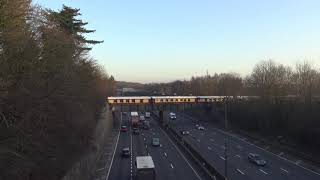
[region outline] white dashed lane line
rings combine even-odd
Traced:
[[[285,169],[281,168],[280,169],[286,173],[289,173],[289,171]]]
[[[268,173],[261,169],[258,170],[267,175]]]
[[[174,167],[171,162],[170,164],[170,165],[173,170]]]
[[[225,158],[221,156],[219,157],[223,160],[225,160]]]
[[[236,169],[240,174],[245,175],[245,173],[239,169]]]
[[[208,150],[212,150],[213,149],[209,146],[208,145]]]
[[[242,157],[239,155],[234,156],[240,158]]]
[[[165,152],[164,153],[164,154],[167,158],[167,153]]]

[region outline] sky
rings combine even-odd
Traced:
[[[166,82],[178,79],[188,79],[193,76],[226,72],[236,72],[243,76],[250,74],[255,64],[263,60],[271,59],[281,64],[293,66],[298,62],[307,60],[318,68],[320,64],[320,0],[314,0],[112,0],[34,0],[33,2],[54,10],[62,9],[62,4],[80,9],[82,19],[88,22],[87,29],[95,29],[96,33],[88,35],[88,39],[104,40],[103,44],[95,45],[90,53],[106,70],[110,74],[114,75],[117,80],[147,83],[152,82]]]

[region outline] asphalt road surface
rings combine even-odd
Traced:
[[[190,117],[184,114],[178,114],[177,119],[170,122],[174,129],[179,132],[182,130],[188,130],[191,134],[184,136],[186,141],[197,149],[221,174],[225,174],[225,161],[227,160],[227,175],[228,179],[237,180],[320,180],[320,174],[300,166],[278,155],[273,154],[248,142],[246,139],[238,137],[236,135],[217,129],[207,122],[200,123],[201,121]],[[258,154],[267,161],[267,166],[261,167],[249,162],[247,157],[249,153],[256,153]],[[206,130],[200,130],[196,128],[200,125],[204,126]],[[227,146],[227,158],[225,156],[225,149]],[[167,118],[167,113],[163,116]]]
[[[161,130],[157,122],[153,118],[149,118],[151,128],[148,130],[144,130],[140,129],[140,135],[134,135],[132,134],[128,116],[122,116],[122,125],[127,125],[129,131],[120,133],[119,138],[114,156],[113,161],[108,178],[110,180],[134,180],[135,174],[135,163],[134,163],[136,156],[143,156],[148,155],[152,156],[155,166],[156,175],[156,179],[161,180],[197,180],[201,179],[201,178],[181,153],[176,147],[166,134]],[[121,157],[121,150],[125,147],[130,147],[131,152],[131,157],[127,158]],[[154,136],[160,138],[160,147],[155,147],[151,146],[151,141]]]

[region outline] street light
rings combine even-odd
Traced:
[[[224,148],[225,152],[224,150],[225,160],[225,178],[226,180],[228,179],[227,172],[227,162],[228,158],[227,154],[228,140],[228,136],[226,136],[225,141],[225,150]],[[225,114],[224,112],[225,124],[225,131],[229,130],[228,129],[228,125],[227,114],[227,99],[225,99],[224,104],[224,108]]]

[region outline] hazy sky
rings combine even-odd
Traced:
[[[81,9],[82,18],[89,22],[88,28],[96,29],[97,33],[88,37],[99,40],[104,40],[104,44],[96,45],[90,54],[103,65],[109,73],[114,75],[117,80],[144,82],[160,82],[178,79],[188,79],[193,75],[203,75],[207,71],[212,74],[216,72],[237,72],[243,75],[249,74],[255,64],[263,59],[273,59],[278,62],[288,65],[294,65],[298,61],[307,59],[316,65],[320,65],[320,0],[314,0],[112,0],[34,0],[45,7],[57,10],[61,8],[63,4]]]

